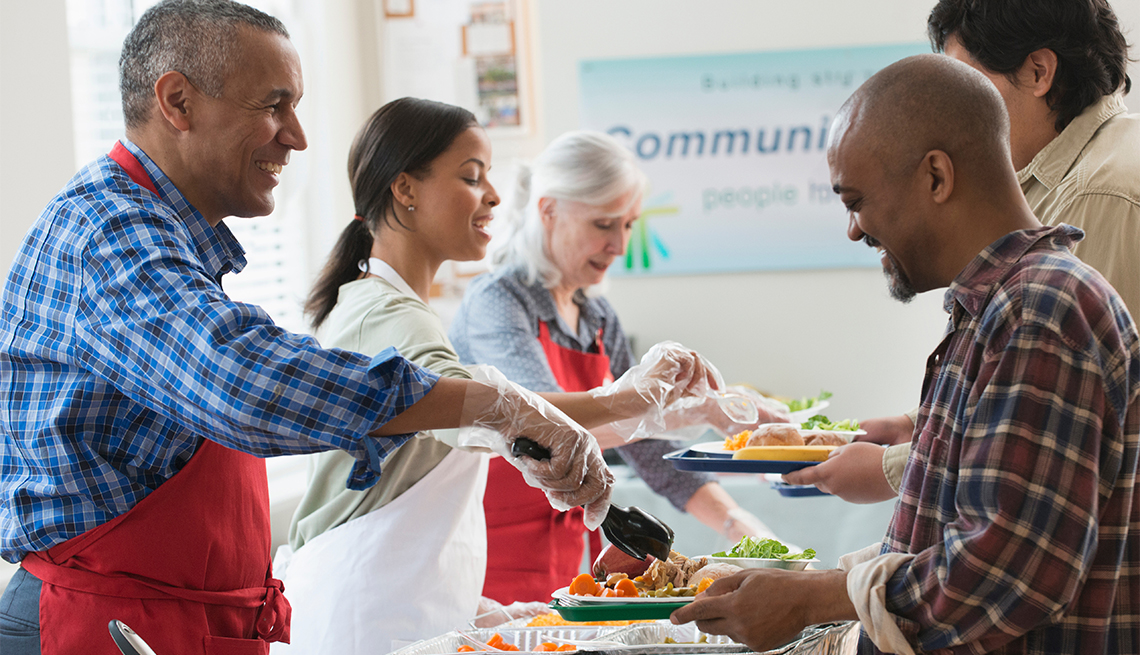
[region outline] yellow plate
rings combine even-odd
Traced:
[[[831,451],[839,446],[814,445],[812,446],[760,446],[746,447],[736,451],[733,455],[734,459],[793,461],[825,461]]]

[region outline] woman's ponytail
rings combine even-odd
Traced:
[[[369,259],[373,244],[373,236],[365,220],[355,218],[344,229],[340,235],[304,305],[304,313],[310,317],[312,327],[316,329],[320,327],[336,304],[341,286],[358,278],[360,274],[359,261]]]

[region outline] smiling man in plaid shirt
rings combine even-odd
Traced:
[[[880,250],[892,295],[904,302],[917,293],[943,287],[950,320],[944,339],[928,360],[914,451],[884,545],[846,557],[841,570],[795,572],[753,569],[715,582],[703,598],[673,613],[674,622],[696,620],[702,629],[730,635],[759,650],[780,644],[807,624],[858,618],[863,624],[865,651],[901,653],[1135,653],[1140,651],[1140,506],[1137,502],[1136,476],[1140,429],[1140,336],[1120,297],[1100,275],[1069,252],[1084,234],[1070,226],[1043,227],[1027,205],[1010,162],[1007,115],[997,90],[977,71],[947,57],[925,55],[900,61],[872,77],[844,105],[833,126],[828,156],[833,185],[850,213],[848,236]]]

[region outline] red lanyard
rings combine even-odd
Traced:
[[[145,169],[139,161],[130,151],[125,148],[121,142],[117,141],[109,154],[110,158],[123,168],[134,182],[147,189],[156,195],[161,196],[147,174]]]

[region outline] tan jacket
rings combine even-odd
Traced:
[[[1098,271],[1115,287],[1133,316],[1140,315],[1140,114],[1126,114],[1122,95],[1104,96],[1079,115],[1024,168],[1018,172],[1019,182],[1033,212],[1046,225],[1065,223],[1083,229],[1086,237],[1073,248],[1074,255]]]

